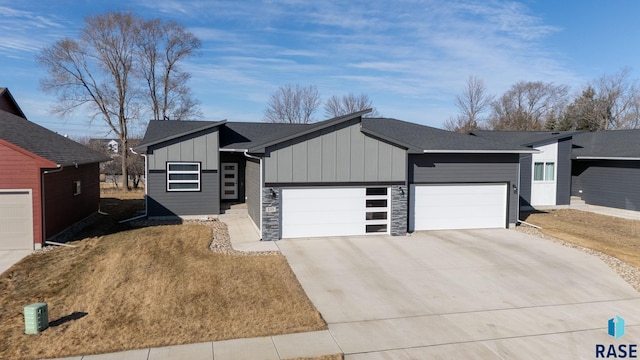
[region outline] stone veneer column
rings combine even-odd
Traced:
[[[279,240],[280,234],[280,197],[281,195],[280,188],[272,187],[265,187],[262,191],[262,241],[272,241]],[[276,195],[275,198],[272,194],[271,189],[273,189]],[[266,211],[268,210],[276,210],[274,211]]]
[[[403,236],[407,234],[408,206],[408,193],[406,185],[392,185],[391,190],[391,223],[390,234],[393,236]]]

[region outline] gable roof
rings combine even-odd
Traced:
[[[571,137],[580,131],[507,131],[485,130],[475,130],[469,132],[469,134],[482,137],[490,140],[508,143],[515,146],[533,146],[537,144]]]
[[[361,111],[333,118],[327,120],[306,125],[288,134],[279,136],[276,138],[267,140],[255,145],[248,150],[251,152],[264,152],[265,148],[312,133],[350,120],[358,118],[372,111],[371,109],[367,109]]]
[[[493,141],[480,137],[464,134],[449,131],[395,119],[383,118],[362,118],[362,129],[365,133],[393,141],[399,144],[403,144],[413,153],[434,153],[438,152],[459,153],[530,153],[538,151],[516,145]]]
[[[355,119],[361,118],[361,131],[370,136],[375,137],[404,148],[413,153],[444,152],[449,153],[535,153],[537,150],[466,134],[462,134],[395,119],[379,118],[362,118],[372,110],[365,110],[315,123],[309,124],[231,122],[193,121],[150,121],[143,140],[136,150],[146,151],[149,146],[161,143],[220,125],[220,149],[230,151],[245,151],[253,153],[263,153],[267,147],[275,145]]]
[[[640,160],[640,128],[633,130],[612,130],[589,132],[583,132],[575,136],[573,140],[572,158],[580,160],[585,159],[631,160]]]
[[[261,144],[274,141],[282,137],[287,137],[311,126],[310,124],[269,123],[243,122],[228,122],[221,128],[220,141],[220,145],[221,149],[234,150],[240,150],[247,151]]]
[[[141,142],[135,149],[145,151],[150,146],[175,139],[187,135],[197,132],[213,128],[226,123],[226,120],[218,121],[190,121],[168,120],[150,120],[144,136]]]
[[[26,119],[25,115],[17,103],[8,89],[4,87],[0,87],[0,110],[3,110]]]
[[[61,166],[79,165],[112,160],[110,158],[81,144],[69,139],[17,115],[4,111],[0,110],[0,138],[19,147]]]

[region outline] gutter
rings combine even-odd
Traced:
[[[145,203],[144,210],[143,214],[127,219],[122,220],[118,222],[120,224],[147,217],[148,201],[148,165],[147,158],[146,154],[142,154],[138,153],[131,148],[129,149],[133,154],[144,157],[145,168],[144,172],[145,176]]]
[[[524,153],[540,153],[540,150],[531,149],[533,150],[424,150],[423,153],[456,153],[479,154],[490,153],[495,154],[501,154]]]
[[[576,160],[610,160],[631,161],[636,161],[640,160],[640,157],[607,157],[587,156],[578,156],[577,155]]]

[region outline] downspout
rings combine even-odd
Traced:
[[[259,185],[259,231],[260,239],[262,240],[263,219],[262,210],[263,205],[262,196],[263,196],[262,192],[263,182],[262,159],[262,158],[251,155],[248,154],[248,150],[244,150],[244,156],[248,158],[258,160],[259,162],[259,172],[260,174]]]
[[[143,214],[127,219],[119,221],[118,223],[123,223],[147,217],[148,201],[148,167],[147,158],[146,154],[140,154],[134,151],[133,148],[128,149],[134,154],[140,156],[142,156],[144,159],[145,168],[144,172],[145,176],[145,203],[144,210]]]
[[[57,168],[53,170],[44,170],[41,177],[41,217],[42,233],[41,246],[45,245],[46,239],[46,223],[45,218],[46,220],[45,213],[45,186],[44,175],[53,173],[57,173],[61,172],[64,168],[61,164],[56,164]]]

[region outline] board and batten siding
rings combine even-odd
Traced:
[[[570,205],[571,187],[571,162],[572,138],[566,138],[558,140],[557,174],[556,205]]]
[[[423,155],[409,155],[409,182],[417,184],[471,183],[507,183],[509,211],[508,222],[512,224],[517,222],[519,202],[517,191],[513,191],[512,186],[518,183],[518,174],[519,154],[425,154]]]
[[[610,207],[629,210],[640,211],[640,161],[624,161],[602,160],[587,161],[583,160],[574,160],[572,172],[573,177],[572,194],[581,197],[587,204]]]
[[[149,170],[166,170],[166,163],[174,161],[195,162],[201,162],[201,170],[218,170],[219,166],[219,140],[217,128],[194,134],[155,145],[149,147],[147,158]]]
[[[245,184],[246,204],[247,204],[248,214],[258,228],[260,227],[260,199],[261,195],[260,184],[260,166],[259,162],[249,159],[246,160]]]
[[[358,182],[404,182],[406,177],[406,150],[383,141],[364,135],[360,130],[360,122],[358,118],[268,148],[265,157],[265,183],[335,183]]]

